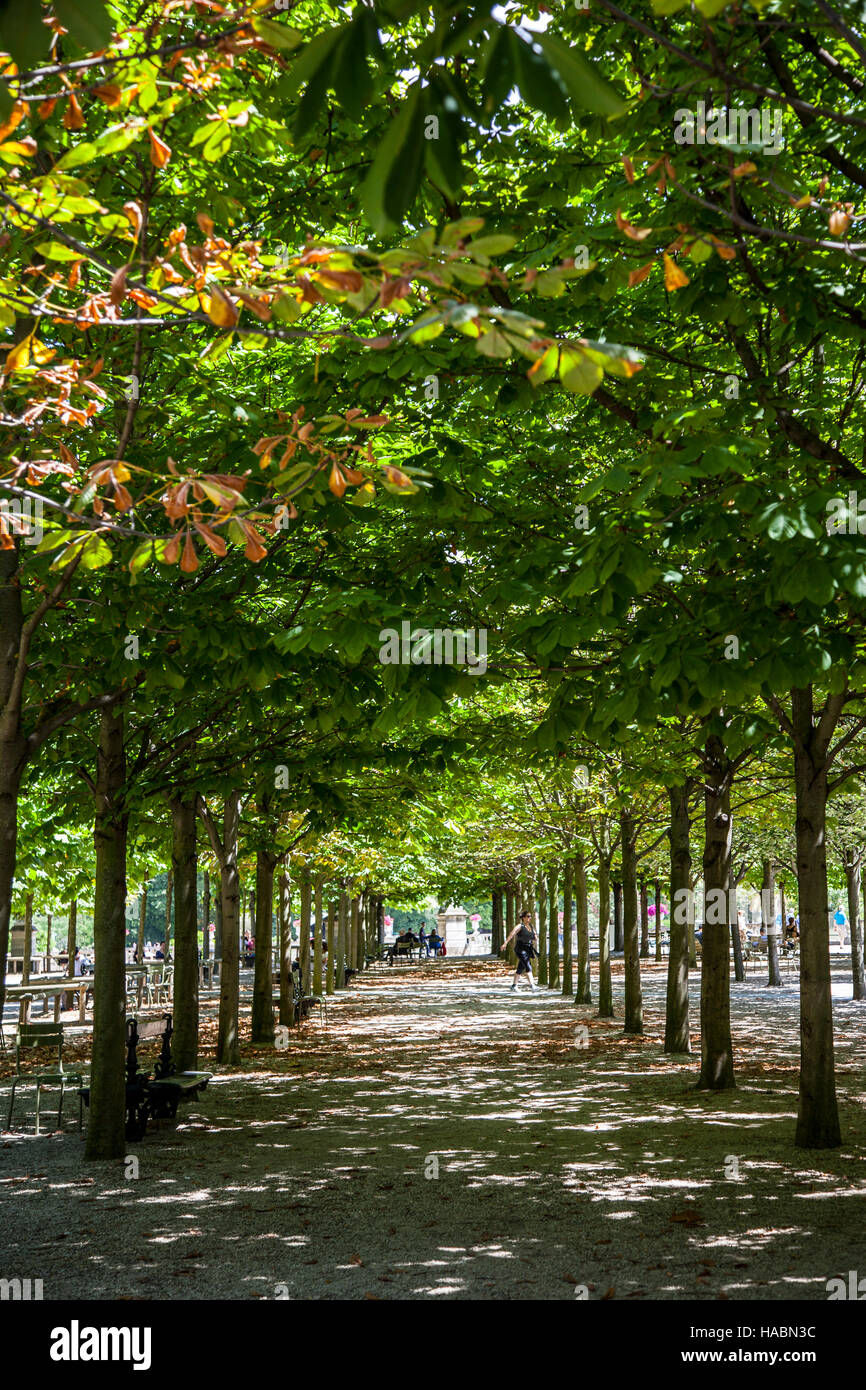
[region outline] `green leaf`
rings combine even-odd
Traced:
[[[579,107],[608,117],[617,117],[623,115],[627,108],[624,100],[578,49],[570,47],[560,39],[550,34],[538,34],[535,38],[552,70],[563,82],[572,98]]]
[[[420,184],[424,152],[422,91],[420,83],[415,83],[396,120],[391,123],[378,149],[371,168],[360,189],[360,200],[366,214],[377,232],[383,235],[397,224],[413,200]]]
[[[286,51],[292,51],[298,48],[304,41],[303,36],[300,32],[289,25],[283,24],[263,16],[253,18],[251,28],[262,38],[273,47]]]
[[[112,22],[102,0],[53,0],[53,7],[57,18],[82,48],[91,51],[98,51],[107,47],[111,40],[113,32]]]

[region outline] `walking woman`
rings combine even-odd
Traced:
[[[535,930],[530,912],[525,910],[520,916],[519,923],[512,931],[499,950],[504,952],[514,937],[515,939],[515,950],[518,960],[513,983],[509,988],[515,991],[520,974],[527,974],[530,987],[534,992],[535,986],[530,961],[537,955]]]

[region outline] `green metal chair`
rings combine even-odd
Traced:
[[[36,1134],[40,1134],[40,1099],[43,1088],[47,1086],[60,1086],[60,1098],[56,1127],[60,1129],[64,1096],[67,1086],[82,1087],[83,1073],[64,1071],[62,1059],[63,1026],[53,1023],[18,1024],[15,1047],[16,1074],[13,1078],[8,1112],[7,1129],[11,1129],[16,1088],[20,1084],[36,1084]],[[57,1069],[28,1073],[21,1070],[21,1053],[22,1049],[51,1048],[57,1047]],[[79,1130],[82,1123],[82,1103],[79,1097]]]

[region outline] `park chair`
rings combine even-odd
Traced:
[[[65,1071],[62,1063],[63,1025],[52,1023],[28,1023],[18,1025],[16,1037],[15,1052],[16,1072],[12,1082],[7,1123],[7,1130],[11,1128],[16,1089],[19,1084],[36,1084],[36,1134],[40,1134],[40,1101],[42,1090],[47,1086],[57,1086],[61,1090],[57,1118],[57,1129],[61,1127],[63,1100],[67,1086],[81,1087],[83,1073]],[[57,1047],[57,1065],[55,1069],[29,1073],[21,1071],[21,1053],[22,1049],[52,1048]],[[81,1102],[79,1099],[79,1130],[82,1122]]]

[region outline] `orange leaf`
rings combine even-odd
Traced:
[[[124,204],[122,210],[130,222],[135,232],[137,237],[140,233],[143,223],[143,214],[141,208],[137,203],[131,201]]]
[[[114,84],[104,84],[92,89],[93,93],[108,106],[112,108],[119,106],[122,98],[122,89]]]
[[[389,482],[399,487],[412,485],[411,478],[399,469],[393,466],[385,466],[384,471],[385,475]]]
[[[126,296],[126,280],[129,267],[127,264],[115,271],[110,283],[110,290],[109,295],[110,301],[114,306],[119,307],[122,303]]]
[[[734,177],[739,177],[748,174],[757,172],[757,167],[752,161],[745,161],[734,168],[732,172]]]
[[[223,538],[219,536],[209,527],[203,523],[192,521],[195,528],[202,537],[210,550],[219,557],[225,556],[226,552],[226,544]]]
[[[267,553],[266,548],[262,545],[261,540],[254,528],[249,523],[243,522],[241,524],[248,539],[248,542],[245,548],[245,555],[247,559],[254,563],[258,563]]]
[[[654,228],[647,228],[639,229],[625,219],[618,209],[615,216],[616,223],[619,229],[632,240],[639,241],[643,240],[653,232]]]
[[[631,288],[643,282],[649,275],[655,263],[654,261],[650,261],[643,266],[630,272],[628,279],[628,286]]]
[[[341,470],[335,462],[332,467],[329,479],[329,487],[333,494],[341,499],[346,490],[347,482]]]
[[[150,163],[159,170],[168,163],[172,153],[171,148],[155,134],[152,128],[148,127],[148,132],[150,143]]]
[[[664,252],[664,276],[666,289],[672,291],[688,285],[690,280],[683,270],[675,263],[670,255]]]
[[[17,100],[7,120],[0,124],[0,141],[5,140],[8,135],[18,126],[27,113],[27,108],[23,102]]]
[[[211,218],[203,212],[196,213],[196,220],[200,229],[205,236],[212,237],[214,229],[214,224]]]
[[[52,114],[57,102],[57,98],[47,98],[38,105],[37,110],[39,117],[44,120],[48,119]]]
[[[173,564],[177,562],[181,538],[180,533],[176,533],[169,541],[165,548],[162,557],[165,563]]]
[[[63,117],[63,124],[66,129],[71,130],[77,130],[84,127],[85,123],[82,111],[79,103],[74,93],[70,93],[68,105]]]
[[[844,236],[850,225],[851,220],[848,214],[842,209],[837,209],[830,214],[829,221],[829,230],[833,235],[840,236]]]
[[[126,487],[119,483],[115,485],[114,498],[114,503],[117,510],[123,512],[130,510],[133,504],[133,500],[131,495]]]
[[[735,249],[717,238],[711,235],[710,240],[714,248],[722,260],[732,260],[736,258],[736,253]]]
[[[630,158],[623,155],[622,160],[625,175],[629,184],[633,184],[635,179],[635,173],[633,164]]]
[[[194,572],[199,568],[199,563],[191,537],[191,533],[187,530],[180,566],[181,571],[188,573]]]

